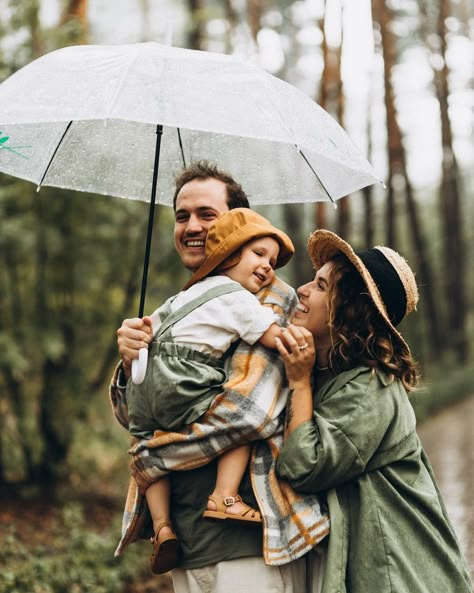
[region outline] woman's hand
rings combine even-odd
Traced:
[[[306,328],[290,325],[285,330],[281,339],[277,338],[276,346],[284,362],[289,385],[289,392],[286,406],[285,437],[287,439],[299,425],[313,418],[313,401],[311,383],[311,376],[316,358],[314,342],[312,334]]]
[[[310,383],[311,376],[316,358],[315,348],[313,336],[306,328],[297,326],[290,324],[283,333],[281,339],[276,339],[276,346],[281,356],[285,366],[286,373],[290,388],[294,388],[299,383]]]

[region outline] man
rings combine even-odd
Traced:
[[[201,518],[207,503],[207,498],[214,488],[217,462],[213,461],[195,470],[171,472],[171,516],[180,542],[181,554],[180,567],[172,572],[175,593],[224,593],[243,590],[247,593],[299,593],[305,590],[305,563],[303,558],[282,566],[268,566],[263,563],[262,536],[260,529],[241,525],[227,521],[212,521]],[[183,263],[191,272],[196,270],[204,260],[207,231],[214,220],[226,211],[236,207],[249,207],[247,198],[241,187],[227,174],[206,162],[199,162],[187,168],[178,179],[173,203],[175,211],[174,244]],[[139,349],[148,346],[152,339],[152,323],[150,317],[126,319],[118,331],[118,346],[122,361],[115,378],[122,386],[130,376],[131,361],[138,356]],[[241,496],[254,508],[258,507],[247,471],[240,488]],[[287,298],[294,299],[294,292],[281,282],[288,294]],[[120,421],[120,406],[114,402],[114,409]],[[116,384],[112,389],[121,389]]]
[[[250,208],[247,197],[242,188],[231,176],[205,161],[200,161],[184,170],[177,180],[173,203],[175,214],[174,239],[175,247],[185,267],[193,273],[201,265],[205,257],[205,241],[209,227],[218,216],[231,209],[241,207]],[[118,331],[118,344],[125,376],[128,380],[131,372],[131,361],[138,356],[137,352],[140,348],[148,346],[152,339],[151,317],[126,319]]]

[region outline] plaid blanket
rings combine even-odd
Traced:
[[[263,518],[264,562],[270,565],[285,564],[305,554],[329,533],[329,516],[320,505],[317,495],[299,495],[285,482],[276,477],[275,464],[283,439],[283,413],[288,391],[284,383],[284,367],[277,352],[265,348],[258,344],[250,346],[240,341],[228,363],[229,378],[222,393],[215,398],[210,408],[199,420],[177,432],[156,431],[151,440],[132,440],[132,474],[122,524],[122,537],[115,554],[120,555],[129,543],[151,534],[150,518],[144,494],[147,486],[168,472],[192,469],[206,464],[225,451],[243,443],[253,442],[250,471],[253,489]],[[277,278],[274,283],[257,295],[263,304],[270,305],[284,322],[297,303],[294,290]],[[119,364],[111,381],[110,397],[115,417],[126,428],[128,420],[125,388],[118,386]]]

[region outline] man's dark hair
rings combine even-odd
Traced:
[[[240,207],[250,208],[248,199],[241,185],[235,181],[231,175],[225,171],[219,169],[216,164],[205,160],[193,162],[182,171],[175,181],[176,187],[173,199],[173,209],[176,210],[177,195],[183,186],[191,181],[196,179],[205,180],[209,178],[213,178],[225,183],[227,190],[228,204],[229,210]]]

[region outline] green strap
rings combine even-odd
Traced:
[[[160,326],[155,337],[155,340],[162,336],[169,328],[186,316],[191,312],[203,304],[213,299],[223,295],[246,289],[236,283],[227,283],[223,285],[211,288],[185,305],[181,307],[167,317]]]

